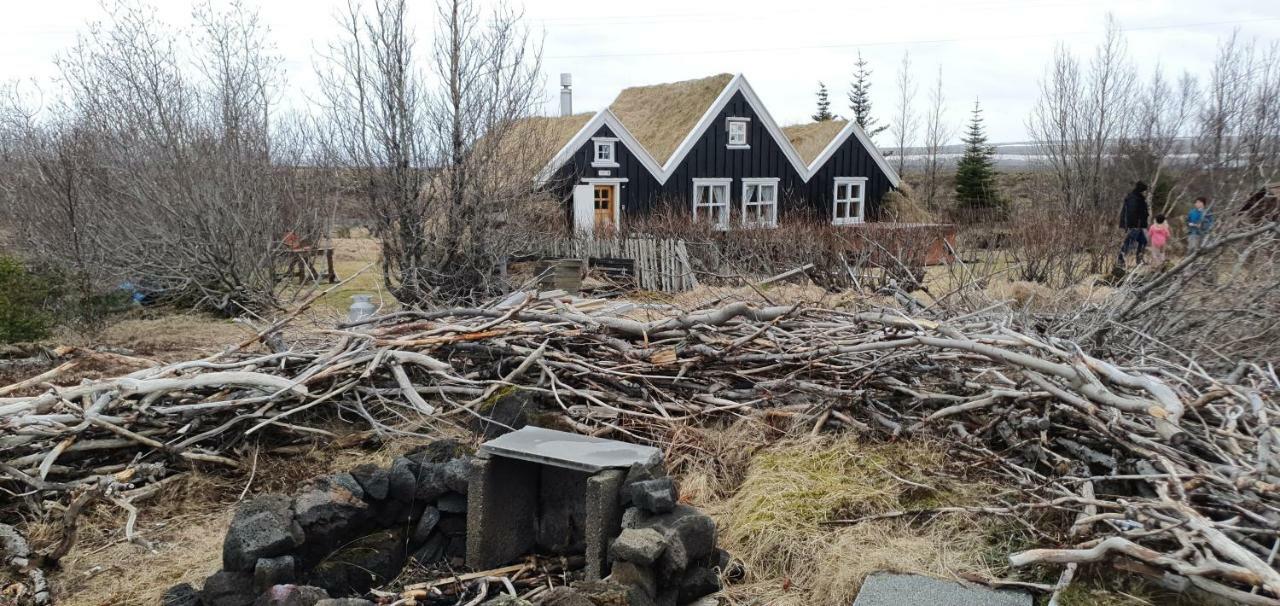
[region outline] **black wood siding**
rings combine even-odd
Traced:
[[[619,166],[615,168],[597,168],[591,166],[594,156],[594,142],[589,138],[585,144],[576,151],[568,162],[556,172],[550,186],[566,204],[569,218],[572,222],[572,188],[584,178],[624,178],[629,181],[620,184],[621,217],[624,223],[628,216],[638,216],[652,211],[652,204],[661,188],[656,179],[621,140],[615,143],[615,159]],[[605,124],[591,137],[616,137],[615,133]]]
[[[742,178],[778,178],[780,193],[779,219],[810,214],[830,220],[835,177],[866,177],[866,219],[879,219],[881,198],[892,188],[887,175],[878,167],[870,153],[854,136],[850,136],[808,182],[803,181],[779,145],[765,128],[756,112],[740,92],[734,95],[680,163],[666,183],[662,185],[620,140],[614,145],[618,168],[604,169],[592,167],[594,144],[589,138],[556,173],[549,185],[565,202],[567,215],[572,222],[572,189],[583,178],[626,178],[620,189],[622,220],[652,212],[661,206],[691,215],[693,179],[698,178],[730,178],[731,223],[737,223],[741,212]],[[731,117],[748,118],[748,149],[727,149],[727,120]],[[592,137],[617,137],[607,125],[603,125]]]
[[[831,217],[834,192],[834,177],[867,177],[865,218],[871,220],[879,220],[882,197],[892,189],[888,175],[879,168],[871,154],[861,143],[856,136],[850,135],[827,161],[824,165],[819,168],[806,185],[805,195],[814,209],[820,212],[822,216]]]

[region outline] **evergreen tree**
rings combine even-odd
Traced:
[[[853,120],[861,127],[868,137],[872,138],[886,129],[887,125],[876,126],[875,119],[871,117],[870,81],[871,71],[867,66],[867,62],[861,55],[859,50],[854,77],[848,97],[853,115]]]
[[[997,208],[1002,206],[1002,202],[996,190],[994,156],[995,148],[987,144],[980,104],[976,99],[972,116],[964,139],[965,151],[956,168],[956,204],[962,208]]]
[[[827,88],[824,83],[819,81],[819,89],[817,93],[817,111],[812,117],[814,121],[821,122],[833,120],[837,117],[830,112],[830,102]]]

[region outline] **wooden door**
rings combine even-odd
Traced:
[[[594,225],[596,234],[616,228],[615,221],[615,208],[616,202],[615,189],[613,185],[604,185],[596,184],[594,188]]]

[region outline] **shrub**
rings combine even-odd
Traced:
[[[43,276],[32,272],[18,260],[7,256],[0,256],[0,342],[8,343],[37,340],[47,335],[52,322],[52,317],[47,308],[50,291],[49,281]]]

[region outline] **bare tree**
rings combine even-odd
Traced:
[[[907,146],[913,142],[918,126],[918,120],[914,108],[914,101],[917,91],[917,87],[911,72],[911,63],[909,53],[905,51],[896,78],[897,89],[896,94],[896,111],[892,126],[892,130],[897,149],[897,173],[904,173]]]
[[[1101,208],[1118,195],[1107,171],[1108,154],[1117,140],[1124,136],[1129,125],[1135,78],[1135,72],[1127,57],[1126,44],[1117,21],[1108,14],[1104,38],[1085,67],[1066,47],[1058,47],[1046,76],[1041,82],[1041,94],[1028,122],[1028,128],[1053,171],[1059,192],[1069,209]]]
[[[1196,78],[1186,71],[1176,82],[1169,82],[1158,64],[1147,83],[1135,88],[1136,98],[1131,110],[1132,115],[1130,131],[1117,143],[1112,164],[1123,177],[1125,183],[1142,180],[1150,184],[1154,192],[1160,194],[1169,191],[1167,172],[1174,167],[1175,152],[1186,147],[1184,137],[1195,113],[1198,101],[1198,88]],[[1170,195],[1164,200],[1155,200],[1163,204],[1162,211],[1167,212],[1176,198]]]
[[[954,127],[946,121],[942,70],[939,66],[936,82],[930,92],[928,113],[925,118],[924,142],[926,161],[925,167],[924,198],[927,209],[936,210],[939,202],[938,198],[940,177],[944,162],[941,156],[941,151],[948,143],[954,135]]]
[[[383,277],[388,287],[402,302],[419,303],[432,299],[473,299],[495,290],[494,269],[513,244],[509,227],[520,222],[520,211],[536,198],[534,168],[526,144],[537,139],[519,126],[541,104],[540,55],[520,23],[520,15],[501,5],[488,15],[468,0],[445,0],[437,6],[437,31],[428,60],[430,74],[420,64],[415,34],[405,24],[407,6],[403,0],[377,0],[368,11],[351,2],[342,17],[345,38],[331,46],[321,73],[327,124],[326,142],[332,161],[357,174],[381,240]]]
[[[236,2],[220,12],[205,4],[195,10],[196,36],[181,35],[144,4],[116,4],[105,22],[94,25],[58,62],[67,95],[19,114],[25,152],[21,157],[23,192],[10,198],[12,211],[30,219],[25,235],[30,252],[85,275],[101,288],[126,279],[157,297],[230,313],[259,312],[277,306],[278,262],[284,235],[291,231],[305,237],[322,233],[312,192],[300,174],[302,146],[297,129],[278,127],[270,121],[280,81],[279,60],[271,54],[264,27],[254,13]],[[54,199],[61,204],[64,226],[40,218]]]

